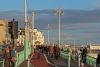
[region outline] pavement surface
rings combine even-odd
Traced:
[[[45,54],[41,53],[37,51],[36,51],[33,56],[33,54],[29,57],[31,57],[30,62],[30,67],[68,67],[68,61],[61,58],[60,58],[57,60],[56,60],[52,58],[51,58]],[[76,61],[71,60],[71,67],[78,67],[78,62]],[[28,67],[27,64],[28,61],[26,60],[18,67]],[[93,67],[91,66],[90,66],[87,64],[86,63],[84,67]]]
[[[44,55],[45,54],[43,54],[39,52],[35,52],[35,53],[32,58],[31,61],[30,61],[33,67],[51,67],[51,66],[47,61],[47,60]]]
[[[30,63],[30,67],[52,67],[48,62],[44,55],[44,54],[41,53],[36,51],[33,56],[33,53],[31,56]],[[25,60],[19,67],[28,67],[27,62],[29,61]]]

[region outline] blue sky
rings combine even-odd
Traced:
[[[100,0],[27,0],[28,2],[28,9],[33,10],[34,8],[34,10],[49,9],[55,9],[59,6],[63,9],[77,9],[86,10],[99,9]],[[23,10],[24,6],[23,8],[23,4],[24,0],[0,0],[0,9],[1,11],[12,10]]]
[[[57,16],[54,16],[53,10],[51,13],[50,11],[46,12],[47,11],[42,9],[56,9],[60,6],[63,9],[68,9],[64,11],[64,16],[61,17],[61,40],[63,40],[67,42],[67,41],[71,42],[69,41],[75,40],[77,43],[84,42],[84,43],[92,41],[92,43],[100,43],[100,0],[28,0],[28,10],[37,10],[37,11],[35,19],[35,27],[44,32],[45,37],[47,40],[47,24],[49,23],[51,27],[51,33],[50,37],[51,41],[59,39],[57,38],[58,34],[58,25]],[[0,19],[5,18],[9,19],[10,21],[12,18],[16,18],[18,20],[20,28],[21,27],[22,27],[24,21],[23,16],[25,15],[21,14],[23,12],[17,11],[19,12],[15,11],[12,11],[13,10],[19,10],[23,11],[24,9],[24,0],[0,0]],[[31,14],[30,12],[29,15]],[[8,10],[12,10],[10,11]],[[69,10],[70,9],[72,10]]]

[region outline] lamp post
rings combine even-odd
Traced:
[[[27,21],[28,23],[27,14],[27,3],[26,5],[27,0],[24,0],[24,22],[25,34],[25,40],[27,37],[26,38],[27,35]]]
[[[32,33],[33,31],[32,40],[32,44],[34,47],[34,18],[35,14],[36,13],[32,12],[32,24],[31,22],[32,26]]]
[[[58,40],[59,38],[58,42],[60,48],[60,23],[61,15],[63,15],[63,10],[62,12],[61,8],[58,8],[56,12],[56,13],[58,16],[58,28],[59,30],[58,35]]]
[[[27,13],[27,0],[24,0],[24,23],[25,35],[25,40],[23,41],[25,41],[24,45],[25,57],[26,61],[28,58],[28,52],[29,40],[29,26]]]
[[[25,57],[26,61],[27,59],[26,55],[28,54],[26,54],[27,48],[27,42],[26,44],[27,38],[27,9],[26,0],[24,0],[24,23],[25,35],[25,41],[24,45]]]
[[[75,39],[74,41],[74,50],[75,48]]]
[[[30,63],[29,65],[30,61],[28,55],[29,57],[29,54],[28,50],[30,49],[28,49],[29,45],[29,22],[28,24],[29,20],[28,22],[29,19],[27,15],[27,0],[24,0],[24,23],[25,33],[25,37],[24,50],[25,55],[23,56],[25,56],[25,60],[28,60],[28,66],[26,67],[30,67]]]
[[[50,45],[50,25],[48,23],[48,45]]]
[[[31,22],[32,26],[32,37],[31,35],[32,41],[32,48],[33,50],[32,49],[33,53],[34,54],[35,43],[34,42],[34,26],[35,14],[36,13],[32,12],[32,24]]]

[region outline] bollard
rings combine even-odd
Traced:
[[[81,58],[80,51],[78,53],[78,67],[80,67],[80,62]]]
[[[69,51],[68,56],[68,67],[70,67],[70,63],[71,55]]]

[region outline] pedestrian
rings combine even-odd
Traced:
[[[5,47],[4,59],[5,57],[4,67],[10,67],[10,51],[8,47],[8,45],[6,49]]]
[[[59,50],[57,46],[58,45],[54,46],[54,55],[56,60],[58,60],[59,54]]]
[[[100,53],[99,53],[96,60],[96,67],[100,67]]]
[[[54,58],[54,45],[52,46],[50,46],[50,54],[51,58]]]
[[[15,67],[16,59],[16,52],[14,48],[11,48],[10,51],[10,61],[11,67]]]

